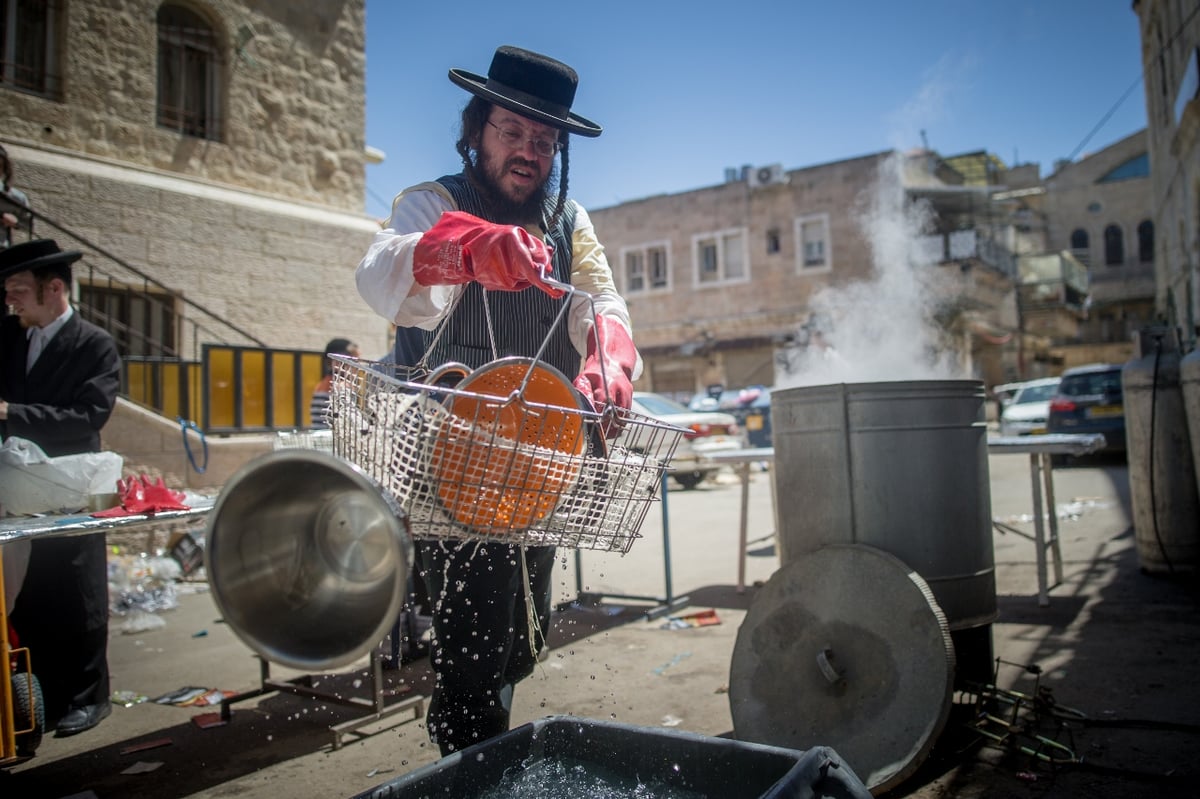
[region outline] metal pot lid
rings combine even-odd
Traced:
[[[823,745],[834,749],[876,795],[898,785],[924,761],[945,724],[951,708],[955,662],[953,645],[946,620],[924,580],[895,556],[866,545],[842,544],[821,547],[778,569],[757,595],[738,631],[732,659],[729,696],[736,739],[801,750]]]

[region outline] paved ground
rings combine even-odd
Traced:
[[[1189,797],[1197,795],[1196,751],[1200,751],[1200,682],[1194,677],[1200,653],[1200,617],[1195,579],[1153,577],[1140,573],[1131,526],[1125,464],[1100,461],[1059,469],[1056,478],[1065,563],[1064,583],[1052,589],[1050,607],[1037,606],[1033,543],[1011,533],[994,535],[999,620],[991,626],[999,686],[1033,692],[1032,676],[1020,666],[1037,665],[1049,698],[1085,713],[1086,719],[1055,727],[1050,712],[1020,714],[1027,732],[1044,736],[1039,748],[1071,762],[1056,768],[1019,747],[1037,739],[1014,736],[998,745],[983,746],[966,725],[971,715],[968,697],[960,697],[933,751],[892,795],[916,797]],[[577,583],[574,557],[563,555],[559,594],[565,602],[583,592],[606,597],[598,604],[568,609],[557,616],[549,654],[536,675],[518,688],[513,724],[559,714],[728,737],[734,733],[727,694],[731,659],[739,626],[759,588],[779,566],[774,547],[768,472],[755,472],[752,480],[747,592],[736,592],[736,537],[740,491],[730,474],[695,491],[671,490],[666,506],[672,568],[663,567],[663,519],[651,517],[629,556],[612,558],[585,552]],[[361,712],[343,704],[275,692],[234,704],[231,723],[202,730],[193,720],[214,709],[142,703],[120,708],[94,731],[63,740],[48,735],[34,758],[0,773],[0,792],[4,797],[135,796],[157,799],[192,797],[349,797],[437,759],[420,720],[398,713],[335,750],[330,726],[361,717]],[[180,585],[175,608],[154,614],[158,629],[125,631],[126,619],[114,619],[110,649],[114,690],[153,698],[187,685],[243,692],[262,685],[258,661],[221,621],[202,582]],[[1028,530],[1029,480],[1026,455],[990,458],[993,515]],[[317,689],[343,696],[365,696],[372,686],[364,662],[337,673],[312,677]],[[664,617],[647,619],[646,610],[671,598],[682,603],[674,615],[714,609],[720,625],[664,630]],[[410,698],[429,692],[430,677],[424,660],[385,674],[386,687]],[[273,678],[300,680],[304,675],[275,668]],[[859,720],[864,735],[872,734],[871,719]]]

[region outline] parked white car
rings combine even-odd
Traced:
[[[693,411],[666,396],[650,392],[634,392],[632,411],[691,431],[680,440],[668,470],[671,477],[686,489],[694,488],[710,475],[720,469],[722,465],[707,460],[706,456],[713,453],[744,448],[745,444],[736,418],[729,413]]]
[[[1021,384],[1012,398],[1005,406],[1000,419],[1000,432],[1002,436],[1016,436],[1046,433],[1050,401],[1057,391],[1061,377],[1052,377],[1028,381]]]

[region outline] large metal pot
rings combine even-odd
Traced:
[[[900,558],[926,581],[946,619],[957,648],[960,672],[980,679],[992,676],[990,626],[997,614],[983,383],[972,380],[935,380],[823,385],[773,391],[773,435],[781,556],[784,565],[828,544],[865,543]]]

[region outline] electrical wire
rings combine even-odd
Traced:
[[[1067,162],[1073,162],[1076,156],[1083,150],[1093,137],[1107,122],[1119,108],[1132,92],[1136,88],[1144,83],[1144,73],[1140,73],[1134,82],[1130,85],[1116,102],[1084,138],[1077,146],[1067,158]]]
[[[1073,162],[1075,158],[1087,145],[1095,134],[1101,129],[1125,101],[1135,88],[1144,84],[1145,72],[1143,71],[1104,115],[1068,157],[1066,161]],[[1156,58],[1163,52],[1172,47],[1177,39],[1181,36],[1193,18],[1200,10],[1198,5],[1180,24],[1170,38],[1158,51],[1152,58]]]

